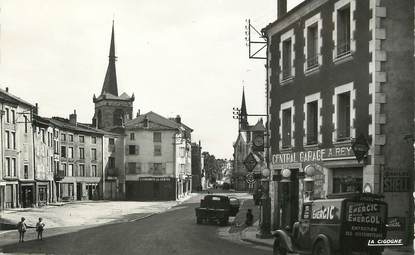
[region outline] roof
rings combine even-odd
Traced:
[[[105,92],[103,92],[100,96],[96,98],[94,94],[94,102],[99,101],[104,99],[109,100],[129,101],[134,101],[134,95],[133,93],[131,97],[126,93],[121,94],[123,95],[117,96],[116,96],[112,94]]]
[[[144,123],[144,120],[147,119],[149,124],[148,128],[151,129],[167,129],[176,130],[182,128],[189,132],[192,132],[193,130],[187,126],[182,123],[177,123],[177,122],[164,117],[152,111],[151,111],[147,113],[139,116],[125,123],[125,127],[128,128],[138,127],[142,127],[142,123]]]
[[[303,0],[302,2],[297,5],[289,11],[280,17],[279,17],[274,21],[261,30],[261,32],[265,33],[271,28],[285,19],[290,16],[304,6],[309,4],[310,2],[319,1],[317,0]]]
[[[34,105],[14,95],[9,92],[5,92],[7,91],[0,88],[0,98],[7,101],[11,103],[23,104],[31,108],[36,108]]]
[[[102,89],[101,94],[107,93],[111,94],[115,96],[118,96],[117,80],[116,73],[116,68],[115,63],[116,59],[115,52],[114,31],[114,23],[113,21],[112,28],[111,39],[109,55],[109,61],[106,74],[103,85]]]
[[[262,117],[261,119],[259,119],[257,123],[253,126],[250,126],[250,131],[265,131],[266,129],[263,123]]]
[[[60,129],[72,131],[76,133],[81,133],[96,134],[101,135],[110,134],[112,133],[108,132],[88,126],[84,124],[78,123],[75,125],[69,122],[69,120],[64,118],[58,117],[53,117],[51,118],[46,118],[53,126],[57,126]]]

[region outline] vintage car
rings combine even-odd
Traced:
[[[274,254],[279,254],[283,255],[291,253],[301,254],[324,255],[340,254],[344,255],[356,252],[373,255],[377,255],[382,253],[384,247],[378,246],[368,246],[369,241],[375,242],[386,237],[387,208],[387,204],[381,200],[381,196],[365,193],[351,193],[347,194],[338,194],[330,196],[326,199],[316,200],[304,203],[302,209],[300,221],[294,223],[292,229],[288,227],[273,232],[275,239],[273,248]]]
[[[240,204],[238,198],[230,197],[222,195],[206,195],[200,202],[200,207],[195,208],[196,216],[196,220],[197,224],[201,224],[201,223],[206,221],[213,222],[218,222],[222,225],[228,225],[229,217],[234,216],[238,213]]]

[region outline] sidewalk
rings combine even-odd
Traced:
[[[247,242],[254,243],[252,244],[264,246],[272,248],[274,239],[273,238],[267,239],[262,239],[255,237],[258,232],[258,222],[257,222],[253,225],[255,226],[248,227],[241,231],[241,240]],[[414,254],[413,249],[410,248],[412,247],[398,247],[400,248],[389,249],[391,248],[386,249],[383,253],[383,255],[412,255]]]

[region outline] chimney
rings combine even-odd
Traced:
[[[175,119],[176,122],[180,124],[181,124],[181,119],[180,115],[177,115]]]
[[[277,0],[277,19],[278,19],[287,13],[287,0]]]
[[[69,115],[69,123],[73,125],[77,125],[77,117],[76,110],[74,110],[74,113]]]
[[[9,91],[9,88],[7,86],[5,89],[6,93],[10,92]]]
[[[34,114],[38,115],[38,109],[39,111],[38,103],[35,103],[35,105]]]

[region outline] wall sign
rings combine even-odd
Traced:
[[[141,177],[140,176],[139,181],[171,181],[171,178],[169,177]]]
[[[409,182],[409,176],[408,172],[404,171],[385,171],[383,179],[383,191],[386,192],[408,192],[410,187]]]
[[[355,157],[351,146],[345,146],[341,147],[337,147],[321,149],[305,151],[289,153],[276,154],[272,155],[272,164],[284,164],[314,162],[319,162],[327,160],[342,159],[348,158]]]

